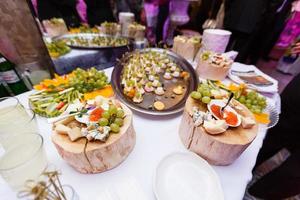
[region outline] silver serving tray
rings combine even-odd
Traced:
[[[170,59],[171,59],[181,67],[185,71],[189,72],[190,76],[189,85],[187,86],[187,90],[183,98],[174,106],[164,110],[160,111],[149,109],[143,108],[139,106],[126,97],[123,93],[123,89],[121,83],[121,76],[123,68],[122,62],[126,61],[130,57],[132,53],[128,53],[124,54],[122,58],[116,64],[112,73],[111,82],[115,93],[119,98],[122,102],[132,109],[138,112],[145,114],[157,116],[161,116],[170,115],[181,112],[184,108],[186,100],[191,92],[197,89],[198,83],[198,78],[196,74],[194,69],[189,62],[182,57],[170,51],[165,49],[155,48],[146,48],[148,49],[138,50],[134,51],[133,53],[137,51],[143,53],[141,52],[153,51],[161,53],[166,52]]]
[[[133,43],[132,39],[124,37],[114,36],[110,36],[102,34],[92,33],[78,33],[76,34],[67,34],[60,36],[54,37],[53,40],[58,40],[71,38],[80,37],[88,39],[92,39],[96,37],[101,37],[114,38],[122,38],[127,40],[128,42],[128,44],[127,45],[115,46],[86,46],[76,45],[66,44],[70,47],[74,49],[78,49],[99,50],[104,49],[102,50],[121,48],[126,48],[130,49],[132,47]]]

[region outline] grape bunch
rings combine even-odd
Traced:
[[[71,50],[64,41],[54,41],[50,43],[46,43],[46,46],[50,54],[50,56],[55,58],[66,54],[70,52]]]
[[[252,112],[256,114],[259,114],[263,112],[267,105],[266,98],[261,95],[260,95],[255,91],[243,88],[238,90],[239,91],[231,91],[228,89],[219,87],[215,84],[213,82],[207,81],[208,82],[204,82],[200,83],[196,91],[191,92],[191,97],[196,100],[198,100],[206,104],[210,103],[211,99],[219,99],[228,98],[230,92],[234,92],[235,93],[234,98],[244,105]]]
[[[200,100],[204,103],[207,104],[211,101],[212,93],[211,95],[211,90],[210,86],[206,83],[202,83],[198,85],[197,91],[193,91],[191,94],[191,96],[193,99]]]
[[[102,126],[110,126],[111,131],[115,133],[117,133],[120,131],[120,127],[122,127],[124,123],[124,119],[125,114],[123,110],[124,109],[118,108],[114,105],[110,105],[109,109],[108,110],[103,112],[102,115],[102,116],[99,121],[99,125]]]
[[[78,68],[73,72],[74,76],[71,77],[69,81],[70,86],[75,88],[77,90],[82,93],[92,92],[92,91],[104,88],[108,83],[108,79],[104,72],[103,71],[99,71],[93,67],[88,70],[85,70]]]
[[[251,112],[258,114],[262,113],[264,109],[265,109],[267,104],[266,99],[266,98],[258,94],[257,92],[253,91],[248,91],[248,92],[241,94],[237,99],[240,103],[244,104]]]

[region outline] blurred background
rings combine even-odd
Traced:
[[[300,27],[300,2],[296,0],[109,0],[38,0],[14,1],[2,0],[0,4],[0,51],[2,55],[15,65],[15,70],[28,88],[42,80],[55,74],[67,74],[77,67],[88,68],[95,66],[99,69],[113,66],[115,62],[124,52],[149,46],[159,46],[172,47],[174,35],[202,36],[204,29],[224,29],[231,32],[231,36],[225,51],[233,50],[239,53],[234,61],[243,63],[256,65],[264,72],[279,80],[279,87],[280,91],[300,70],[297,64],[299,61],[298,56],[291,53],[291,49],[299,39]],[[57,39],[65,35],[86,33],[93,34],[108,34],[117,37],[130,37],[133,41],[132,45],[121,48],[72,48]],[[7,84],[2,83],[6,89]]]

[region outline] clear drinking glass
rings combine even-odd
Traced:
[[[0,143],[4,149],[6,149],[10,146],[11,142],[10,137],[12,135],[16,135],[24,133],[33,132],[37,131],[37,126],[34,114],[30,115],[27,111],[22,105],[17,98],[13,97],[3,97],[5,98],[0,98]]]
[[[64,185],[62,186],[65,193],[66,197],[67,200],[79,200],[79,197],[75,190],[74,190],[72,186],[68,185]]]
[[[41,135],[34,133],[26,133],[28,134],[16,135],[12,136],[16,141],[14,145],[9,148],[0,159],[0,173],[3,178],[8,184],[11,188],[18,191],[22,189],[24,185],[27,180],[37,180],[41,174],[47,166],[47,158],[44,149],[43,139]]]

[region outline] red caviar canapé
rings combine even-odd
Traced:
[[[222,116],[221,110],[221,106],[214,104],[212,105],[211,106],[211,110],[214,115],[215,116],[219,119],[224,119],[228,125],[232,125],[233,126],[237,125],[238,121],[238,119],[237,115],[233,112],[229,111],[226,109],[225,108],[224,112]]]

